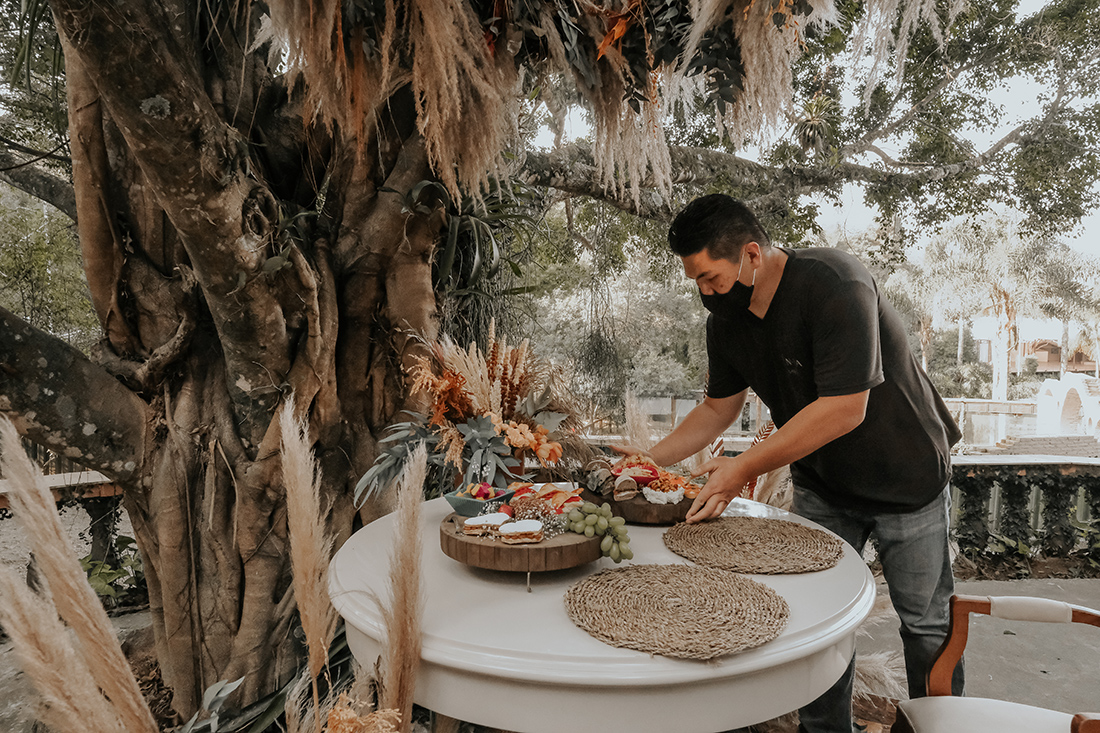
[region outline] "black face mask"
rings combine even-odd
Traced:
[[[743,254],[739,265],[738,278],[727,293],[706,295],[700,292],[701,301],[705,308],[710,312],[720,317],[736,316],[749,308],[754,288],[756,271],[753,272],[753,285],[746,285],[740,282],[741,269],[743,265]]]
[[[749,308],[754,288],[736,281],[727,293],[707,295],[700,293],[702,304],[710,312],[721,317],[735,315],[743,312]]]

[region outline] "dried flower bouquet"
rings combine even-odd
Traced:
[[[474,342],[463,348],[446,339],[432,345],[432,356],[421,358],[412,369],[413,390],[423,392],[429,399],[428,414],[406,412],[413,419],[390,426],[390,433],[379,442],[388,445],[354,489],[356,502],[389,485],[398,474],[415,446],[421,442],[428,446],[431,472],[429,495],[451,490],[456,484],[487,483],[502,487],[513,481],[530,479],[526,468],[551,468],[559,464],[567,450],[580,459],[587,447],[571,434],[570,423],[577,423],[566,400],[558,394],[551,365],[532,354],[527,340],[513,347],[504,338],[496,339],[494,323],[490,325],[487,350],[483,353]]]

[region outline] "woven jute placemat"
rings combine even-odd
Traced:
[[[827,569],[836,565],[843,553],[843,544],[840,539],[826,532],[790,521],[753,517],[722,517],[715,520],[694,524],[680,523],[667,530],[663,535],[666,546],[675,553],[701,565],[738,572],[758,574],[800,573]]]
[[[722,570],[679,564],[669,565],[639,565],[601,571],[575,583],[565,594],[565,603],[569,617],[580,628],[607,644],[675,658],[706,660],[758,646],[777,637],[786,625],[789,615],[788,604],[778,593],[761,583]]]

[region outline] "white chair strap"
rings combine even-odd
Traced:
[[[1044,598],[1013,596],[1002,596],[998,597],[990,597],[991,607],[990,616],[1010,620],[1050,622],[1055,623],[1072,623],[1072,605],[1062,602]]]

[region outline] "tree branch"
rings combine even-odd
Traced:
[[[71,164],[71,159],[66,156],[56,154],[56,152],[47,152],[39,150],[23,145],[18,142],[0,135],[0,143],[10,149],[30,155],[33,159],[38,160],[47,159],[67,164]],[[59,149],[65,145],[63,141],[55,150]]]
[[[144,402],[101,368],[93,364],[78,351],[59,339],[32,327],[8,311],[0,308],[0,408],[27,437],[88,468],[98,470],[114,480],[124,481],[138,474],[143,464],[149,410]]]
[[[645,181],[640,203],[636,204],[630,195],[619,195],[614,191],[604,189],[600,182],[589,145],[582,143],[573,143],[549,153],[531,151],[527,153],[521,174],[529,184],[550,187],[569,193],[588,196],[605,202],[623,211],[648,219],[666,221],[673,217],[672,202],[666,200]],[[674,184],[694,183],[705,185],[719,178],[735,186],[760,187],[775,179],[777,174],[774,169],[734,155],[704,148],[680,146],[670,148]]]
[[[7,169],[0,172],[0,179],[13,187],[53,206],[74,221],[77,219],[74,187],[62,178],[46,172],[32,165],[23,165],[26,161],[21,160],[6,150],[0,149],[0,168]]]
[[[846,182],[879,183],[888,181],[916,185],[964,174],[981,168],[1009,145],[1022,139],[1026,126],[1021,126],[1007,134],[982,153],[953,164],[917,166],[894,161],[883,153],[886,168],[844,161],[834,165],[803,165],[767,166],[725,152],[693,147],[674,147],[670,149],[674,182],[706,186],[721,182],[729,186],[760,192],[757,196],[747,198],[747,202],[770,208],[778,206],[782,200],[827,189]],[[636,206],[630,196],[623,197],[603,188],[586,144],[574,143],[552,153],[528,152],[520,174],[531,185],[550,187],[572,194],[587,196],[607,203],[623,211],[651,220],[668,221],[675,215],[671,203],[651,189],[644,189],[640,206]]]
[[[841,149],[841,156],[846,158],[872,148],[874,142],[895,133],[903,126],[916,117],[917,113],[937,98],[941,96],[946,89],[953,85],[960,75],[978,66],[978,62],[974,61],[944,73],[944,78],[923,98],[911,106],[897,119],[884,125],[879,128],[867,131],[859,141]],[[891,103],[891,111],[901,97],[904,90],[899,90]]]

